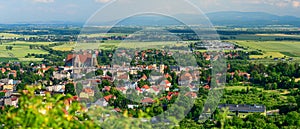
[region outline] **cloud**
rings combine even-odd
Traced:
[[[95,0],[95,2],[102,3],[107,3],[113,0]]]
[[[280,8],[287,7],[291,7],[291,6],[296,8],[300,7],[300,1],[298,0],[253,0],[250,2],[249,0],[249,3],[256,4],[264,4],[273,6],[282,7]]]
[[[33,0],[33,2],[44,3],[51,3],[55,1],[53,0]]]
[[[293,1],[293,7],[297,7],[296,8],[300,7],[300,2],[298,1]]]

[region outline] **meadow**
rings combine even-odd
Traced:
[[[300,42],[290,41],[258,41],[249,40],[245,41],[234,41],[232,42],[245,47],[250,51],[255,50],[259,50],[263,52],[263,55],[253,55],[249,58],[263,58],[267,57],[267,58],[271,57],[273,58],[292,57],[300,57],[300,50],[299,52],[300,46]]]
[[[0,56],[1,60],[2,60],[6,59],[4,58],[17,59],[21,61],[40,61],[43,59],[39,58],[25,58],[25,57],[28,53],[41,54],[48,54],[48,52],[40,49],[30,49],[29,46],[32,45],[48,45],[52,43],[46,42],[27,42],[15,41],[17,42],[2,43],[4,44],[0,45]],[[7,51],[6,46],[12,46],[13,48],[12,50],[8,50]]]
[[[185,43],[180,43],[169,41],[171,42],[140,42],[132,41],[134,42],[128,41],[106,41],[103,43],[67,43],[63,45],[53,47],[54,50],[65,51],[77,50],[86,49],[99,49],[108,50],[116,48],[129,48],[127,49],[140,48],[144,49],[147,48],[164,48],[167,46],[171,47],[172,46],[180,47],[181,46],[186,46],[189,44]]]

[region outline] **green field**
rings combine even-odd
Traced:
[[[9,33],[0,33],[0,38],[25,38],[34,37],[38,37],[35,35],[21,35]]]
[[[242,89],[247,90],[247,87],[251,88],[255,88],[254,87],[248,86],[226,86],[225,89],[228,90],[244,90]],[[256,88],[259,90],[263,90],[263,88]]]
[[[252,50],[260,50],[265,54],[263,55],[254,55],[249,58],[263,58],[272,56],[272,58],[280,58],[285,56],[288,57],[300,57],[300,50],[299,52],[300,46],[300,42],[288,41],[232,41],[235,43],[239,45],[243,46],[247,48],[251,51]]]
[[[244,90],[242,89],[247,90],[248,87],[251,89],[251,88],[255,88],[261,91],[268,93],[276,93],[284,95],[291,93],[287,90],[281,90],[283,91],[275,90],[264,90],[263,88],[259,88],[250,86],[227,86],[224,88],[227,90]]]
[[[94,38],[103,37],[119,36],[125,36],[129,34],[121,33],[98,33],[96,34],[81,34],[80,33],[79,38],[82,37]]]
[[[68,47],[66,43],[66,45],[59,46],[54,48],[56,50],[70,50],[73,48],[75,48],[75,50],[86,49],[104,49],[121,48],[140,48],[144,49],[149,48],[160,48],[176,46],[185,46],[189,45],[185,43],[169,42],[135,42],[123,41],[125,42],[117,41],[107,41],[104,43],[78,43],[74,45],[69,45]]]
[[[25,58],[25,57],[28,53],[41,54],[48,54],[48,52],[40,49],[31,49],[30,50],[29,45],[48,45],[52,43],[44,42],[11,42],[9,43],[4,43],[1,45],[0,46],[0,59],[1,57],[4,61],[5,58],[19,59],[21,61],[40,61],[43,59],[29,58]],[[6,46],[11,46],[14,48],[11,50],[6,50]]]

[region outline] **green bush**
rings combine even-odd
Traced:
[[[89,120],[85,112],[83,107],[80,103],[75,101],[72,96],[65,96],[61,95],[51,96],[49,93],[45,96],[34,96],[34,90],[30,90],[26,93],[22,93],[22,95],[19,99],[19,103],[18,108],[12,107],[6,107],[1,110],[0,118],[0,123],[2,123],[2,128],[100,128],[96,124]],[[68,102],[73,101],[72,104]]]

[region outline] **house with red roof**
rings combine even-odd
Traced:
[[[193,77],[190,73],[186,72],[186,73],[180,76],[179,79],[178,84],[181,86],[189,86],[193,80]]]
[[[125,87],[117,87],[116,89],[124,94],[126,94],[127,90]]]
[[[188,92],[184,95],[190,97],[194,99],[197,98],[197,94],[194,92]]]
[[[89,97],[93,97],[95,92],[92,88],[87,88],[83,89],[83,92],[87,93]]]
[[[151,91],[150,90],[150,87],[148,85],[144,85],[142,88],[142,91],[147,92]]]
[[[145,98],[142,100],[141,99],[141,103],[147,105],[147,104],[151,104],[155,102],[152,98],[147,97]]]
[[[145,81],[145,80],[149,79],[148,78],[145,74],[139,79]]]
[[[160,91],[158,87],[156,86],[151,86],[150,91],[148,92],[153,93],[156,95],[158,95]]]
[[[105,96],[104,99],[108,102],[112,99],[116,99],[116,97],[112,95],[107,95],[109,96]]]
[[[209,85],[205,85],[203,88],[207,90],[210,90],[210,86]]]

